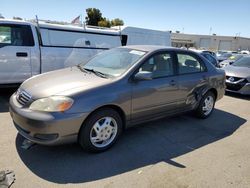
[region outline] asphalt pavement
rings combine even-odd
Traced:
[[[110,188],[117,187],[121,188],[134,187],[176,187],[180,188],[185,187],[250,187],[250,97],[228,94],[216,104],[216,108],[212,116],[205,120],[197,119],[190,114],[167,118],[156,121],[143,124],[126,130],[117,143],[109,150],[103,153],[95,154],[87,153],[82,150],[78,144],[74,144],[50,147],[46,146],[34,145],[27,149],[23,149],[22,146],[24,140],[17,132],[13,124],[8,111],[8,99],[15,89],[5,89],[0,91],[0,170],[13,170],[15,174],[16,179],[12,187],[22,188],[57,187],[99,187]]]

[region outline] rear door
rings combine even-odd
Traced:
[[[31,61],[30,57],[31,49],[34,45],[34,41],[30,25],[3,24],[0,24],[0,84],[20,83],[31,76]]]
[[[176,53],[177,59],[177,65],[178,77],[179,89],[178,96],[180,99],[178,103],[183,110],[188,110],[196,105],[198,95],[202,94],[201,93],[201,90],[205,87],[207,87],[208,79],[208,75],[206,67],[202,59],[197,55],[192,53],[186,52],[178,52]]]
[[[137,72],[143,71],[152,72],[152,80],[138,81],[134,82],[132,86],[132,121],[140,121],[165,114],[172,111],[176,109],[176,105],[179,99],[177,94],[178,92],[178,88],[177,77],[175,69],[173,57],[173,53],[169,52],[162,52],[153,55],[146,61],[143,63]]]

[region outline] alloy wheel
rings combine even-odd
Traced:
[[[203,104],[202,108],[204,115],[208,116],[212,111],[214,106],[214,98],[213,97],[209,95],[209,96],[206,97]]]
[[[110,144],[114,140],[116,136],[118,131],[118,127],[117,123],[115,119],[111,117],[103,117],[95,122],[90,132],[90,140],[92,144],[96,147],[101,148],[105,147]]]

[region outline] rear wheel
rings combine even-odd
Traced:
[[[209,91],[202,97],[202,98],[198,107],[196,110],[196,114],[199,118],[203,118],[204,119],[210,116],[214,109],[215,101],[215,96],[213,92]]]
[[[122,120],[118,112],[110,108],[106,108],[98,111],[91,115],[82,126],[81,130],[80,131],[78,140],[83,149],[93,152],[99,152],[104,151],[111,147],[116,141],[121,133],[122,129]]]

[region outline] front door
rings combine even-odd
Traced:
[[[1,24],[0,24],[0,84],[20,83],[31,76],[31,62],[30,55],[32,46],[34,46],[34,41],[31,30],[30,26],[26,25]]]
[[[143,71],[152,72],[152,80],[136,81],[133,83],[132,90],[132,116],[131,114],[132,121],[138,121],[152,118],[167,113],[176,109],[176,105],[178,100],[176,93],[178,92],[178,88],[177,77],[175,73],[174,63],[172,54],[169,52],[162,52],[154,55],[150,58],[139,68],[138,72]]]

